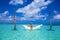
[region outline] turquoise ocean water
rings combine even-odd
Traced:
[[[18,29],[16,31],[12,30],[14,29],[14,25],[12,24],[0,24],[0,40],[60,40],[60,26],[53,26],[52,30],[53,28],[53,31],[48,31],[49,27],[49,25],[44,25],[39,29],[35,30],[31,30],[31,31],[24,28],[21,24],[17,24],[16,28]],[[32,25],[35,26],[37,25]]]

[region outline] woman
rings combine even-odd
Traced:
[[[32,23],[30,23],[30,30],[32,30]]]

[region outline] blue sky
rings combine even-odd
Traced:
[[[49,24],[48,15],[50,12],[50,18],[53,24],[60,24],[60,0],[0,0],[0,23],[13,23],[14,19],[13,20],[14,13],[14,9],[15,7],[16,17],[16,23],[26,23],[24,24],[28,23],[33,22],[31,23],[41,24],[39,23],[45,24]]]

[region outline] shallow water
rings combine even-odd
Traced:
[[[60,26],[53,26],[52,30],[53,28],[53,31],[49,31],[49,25],[43,25],[40,29],[34,30],[29,30],[25,29],[22,25],[17,24],[16,28],[18,29],[15,31],[13,30],[14,26],[13,24],[0,24],[0,40],[60,40]],[[35,24],[35,26],[36,26],[36,25]]]

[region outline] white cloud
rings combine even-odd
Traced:
[[[3,17],[2,15],[1,20],[2,20],[6,21],[12,19],[8,17]]]
[[[45,6],[40,9],[42,10],[48,8]]]
[[[60,20],[60,14],[59,14],[55,16],[54,15],[54,19],[56,19]]]
[[[39,15],[35,15],[31,18],[32,17],[21,17],[20,19],[21,21],[25,20],[34,21],[39,19],[42,20],[46,20],[46,15],[42,15],[38,16]]]
[[[54,10],[54,12],[53,10],[54,14],[58,14],[58,11]]]
[[[24,19],[23,17],[24,21],[27,17],[28,19],[33,16],[34,16],[34,20],[35,19],[35,15],[37,15],[39,18],[36,18],[37,19],[41,18],[38,16],[42,16],[37,14],[39,13],[37,12],[41,12],[42,10],[47,8],[47,5],[51,3],[53,1],[47,0],[48,1],[42,0],[35,0],[30,4],[29,4],[23,8],[20,8],[15,12],[20,13],[24,13]]]
[[[4,11],[4,12],[0,14],[0,20],[6,17],[9,13],[8,11]]]
[[[4,12],[0,14],[0,20],[3,21],[12,21],[13,19],[13,17],[11,16],[6,16],[10,13],[8,11],[4,11]]]
[[[0,19],[2,17],[0,13]]]
[[[27,19],[23,17],[22,17],[19,19],[22,21]]]
[[[57,11],[55,10],[52,12],[57,13]]]
[[[24,1],[27,2],[27,0]]]
[[[13,16],[9,16],[8,18],[10,21],[13,20]]]
[[[12,23],[10,22],[13,22],[14,18],[13,20],[13,16],[8,16],[6,17],[1,17],[1,20],[0,21]]]
[[[10,12],[6,11],[3,13],[2,12],[2,16],[5,16]]]
[[[14,5],[19,4],[23,4],[23,0],[12,0],[8,3]]]
[[[54,14],[56,14],[53,18],[53,19],[60,20],[60,13],[58,11],[54,10],[54,12],[53,10]]]

